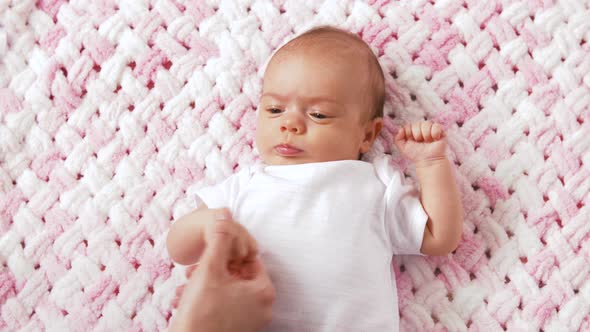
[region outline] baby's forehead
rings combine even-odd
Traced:
[[[343,32],[325,32],[325,33],[314,35],[303,35],[292,40],[287,43],[276,52],[272,57],[270,61],[286,56],[296,54],[299,56],[313,57],[334,58],[351,62],[359,59],[359,57],[365,60],[373,55],[367,45],[361,40]]]
[[[369,63],[371,54],[367,54],[361,47],[353,45],[342,37],[326,39],[323,40],[316,36],[315,40],[306,40],[287,45],[275,53],[269,61],[264,74],[265,77],[272,66],[278,67],[285,63],[294,59],[298,60],[302,60],[307,63],[315,63],[326,64],[322,68],[326,70],[332,70],[342,72],[346,72],[354,76],[356,82],[368,80],[371,73],[371,69]]]
[[[323,82],[324,86],[329,87],[323,91],[341,91],[343,88],[350,92],[358,90],[358,93],[354,93],[348,97],[364,95],[359,89],[366,87],[370,77],[369,69],[366,61],[360,60],[358,55],[350,54],[338,50],[330,52],[330,49],[316,48],[300,48],[288,50],[279,54],[275,54],[275,57],[268,67],[263,78],[263,91],[267,88],[277,88],[277,83],[280,88],[282,82],[284,82],[286,77],[292,77],[293,73],[293,68],[306,68],[304,69],[294,69],[299,73],[305,73],[300,83],[312,81],[315,83]]]

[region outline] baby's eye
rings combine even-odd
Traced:
[[[280,109],[276,108],[271,108],[267,110],[270,114],[278,114],[282,112]]]
[[[326,117],[326,116],[318,112],[312,112],[310,115],[315,118],[320,119],[325,119]]]

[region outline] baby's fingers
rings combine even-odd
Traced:
[[[405,140],[411,140],[417,142],[421,142],[428,143],[436,141],[442,138],[444,135],[443,129],[441,125],[428,121],[422,121],[420,122],[416,122],[404,125],[398,132],[395,138],[396,143],[398,144]]]
[[[432,137],[434,140],[438,140],[442,138],[443,134],[443,129],[441,125],[439,124],[433,124],[431,131],[432,135]]]
[[[412,139],[413,137],[412,132],[412,128],[411,124],[407,124],[403,127],[405,138],[408,139]]]
[[[442,126],[438,124],[430,122],[431,121],[424,121],[420,123],[420,130],[422,134],[423,141],[427,143],[433,142],[438,140],[442,137],[443,133]]]
[[[405,139],[406,137],[404,128],[400,128],[397,133],[394,139],[397,141]]]
[[[423,140],[423,141],[428,143],[432,141],[432,137],[431,132],[432,124],[431,122],[423,121],[419,123],[419,125]]]
[[[412,124],[411,127],[412,134],[414,141],[418,142],[422,142],[424,139],[422,128],[422,127],[424,123],[417,122]]]

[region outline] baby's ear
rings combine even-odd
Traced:
[[[361,147],[361,153],[367,153],[371,147],[373,143],[380,133],[382,129],[383,125],[383,119],[379,117],[371,120],[366,123],[365,127],[364,138]]]

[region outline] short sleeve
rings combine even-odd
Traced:
[[[389,165],[389,158],[385,156],[375,159],[374,163],[377,174],[386,187],[384,200],[385,202],[385,227],[391,242],[393,253],[397,255],[423,255],[420,251],[422,244],[425,229],[428,217],[424,210],[419,198],[419,192],[416,187],[406,182],[402,173]]]
[[[204,187],[196,191],[195,200],[196,206],[197,208],[204,204],[209,208],[221,208],[226,207],[233,211],[235,210],[235,202],[240,192],[246,185],[250,177],[251,172],[250,168],[245,168],[232,175],[220,183],[215,185]]]

